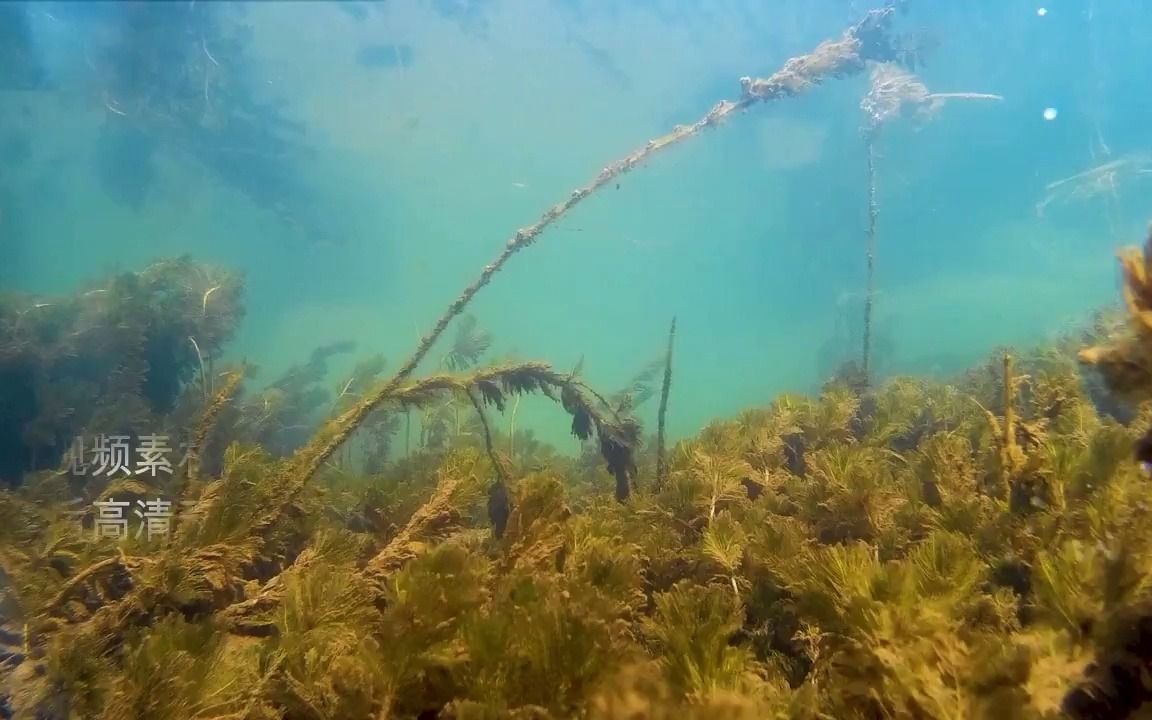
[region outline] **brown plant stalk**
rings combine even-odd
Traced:
[[[663,488],[667,477],[666,450],[666,416],[671,383],[673,350],[676,328],[676,319],[673,318],[669,331],[665,360],[657,424],[657,447],[656,490]]]
[[[915,75],[892,63],[882,62],[872,66],[869,89],[859,106],[867,118],[862,131],[866,146],[868,199],[868,218],[866,234],[866,284],[861,365],[862,380],[867,386],[871,381],[872,336],[875,300],[875,256],[877,245],[877,224],[879,212],[877,193],[877,146],[881,129],[887,124],[910,114],[922,122],[930,119],[938,112],[946,100],[955,99],[980,100],[1003,100],[999,95],[970,92],[930,93],[927,88]]]

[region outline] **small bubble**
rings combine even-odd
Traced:
[[[1057,118],[1058,113],[1057,109],[1053,107],[1047,107],[1043,112],[1043,118],[1048,121],[1051,121]]]
[[[1041,7],[1036,10],[1036,14],[1040,17],[1042,17],[1046,16],[1048,12],[1047,8],[1043,7]]]

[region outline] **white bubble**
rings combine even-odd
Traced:
[[[1051,121],[1057,118],[1058,113],[1057,109],[1053,107],[1047,107],[1043,112],[1043,118],[1048,121]]]
[[[1041,17],[1043,17],[1047,15],[1048,10],[1044,7],[1041,7],[1036,10],[1036,14]]]

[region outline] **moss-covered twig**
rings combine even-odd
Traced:
[[[1001,358],[1002,367],[1001,382],[1001,399],[1004,409],[1003,421],[999,420],[993,412],[981,406],[988,420],[989,428],[997,448],[997,475],[1000,491],[1007,502],[1011,497],[1012,487],[1024,464],[1025,458],[1017,440],[1016,422],[1016,379],[1013,369],[1013,357],[1006,351]]]
[[[986,100],[1001,101],[1002,97],[994,94],[970,92],[930,93],[927,88],[915,75],[892,63],[878,63],[872,69],[869,89],[860,106],[867,116],[866,134],[875,136],[882,126],[910,113],[921,120],[929,119],[937,113],[945,101],[951,99]]]
[[[573,417],[572,432],[584,441],[594,433],[599,436],[602,450],[614,473],[631,463],[631,451],[635,446],[636,425],[634,420],[621,416],[596,392],[571,376],[555,371],[547,363],[527,362],[492,367],[465,375],[438,374],[405,384],[388,381],[322,428],[313,439],[293,457],[289,464],[291,482],[290,493],[295,494],[323,460],[345,441],[366,415],[387,401],[405,406],[422,405],[445,391],[462,392],[477,391],[482,401],[503,410],[506,396],[539,391],[559,402]]]
[[[866,286],[861,369],[864,382],[871,383],[871,345],[875,296],[875,269],[876,231],[879,212],[877,194],[875,133],[866,133],[868,199],[868,216],[866,244]]]
[[[877,193],[877,145],[881,127],[902,117],[909,111],[920,120],[925,120],[935,115],[945,100],[954,99],[1002,100],[1001,95],[967,92],[945,93],[930,93],[925,85],[913,74],[892,63],[877,63],[871,69],[869,90],[859,105],[866,119],[862,132],[866,143],[868,202],[868,217],[866,235],[866,286],[861,367],[862,381],[871,384],[871,347],[875,300],[875,256],[877,245],[877,224],[879,212]]]
[[[187,453],[187,460],[182,482],[175,490],[174,495],[179,499],[188,485],[197,481],[199,472],[200,458],[205,442],[215,426],[221,414],[233,399],[244,375],[243,369],[230,372],[222,388],[216,393],[211,402],[204,410],[191,436]]]
[[[671,383],[673,351],[677,319],[673,318],[669,331],[665,359],[660,402],[658,412],[657,430],[656,487],[657,491],[664,487],[667,477],[666,452],[666,415]]]

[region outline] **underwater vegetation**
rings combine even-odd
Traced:
[[[537,453],[529,463],[513,461],[488,416],[521,392],[551,392],[568,409],[602,412],[592,390],[541,363],[469,367],[403,383],[386,400],[397,409],[434,406],[449,396],[468,402],[484,436],[413,450],[368,476],[318,464],[379,392],[375,384],[286,458],[237,440],[226,447],[218,473],[179,469],[166,485],[146,477],[108,481],[99,497],[171,497],[178,485],[195,501],[169,535],[122,540],[82,538],[74,524],[94,522],[93,512],[73,510],[63,475],[39,472],[0,498],[0,628],[7,711],[17,717],[182,718],[488,718],[777,717],[786,718],[1133,717],[1146,689],[1150,524],[1146,475],[1131,456],[1150,418],[1147,402],[1130,427],[1099,413],[1090,400],[1073,351],[1053,347],[996,354],[951,383],[894,377],[863,392],[837,378],[816,397],[788,396],[707,427],[663,453],[637,444],[640,484],[622,503],[604,494],[613,471],[598,467],[598,484],[582,483],[573,461]],[[230,372],[190,425],[203,438],[233,405],[239,373]],[[646,368],[620,397],[657,396],[666,409],[672,366],[665,357],[662,375]],[[306,375],[339,348],[325,348],[289,376]]]
[[[1142,179],[1152,174],[1152,158],[1146,153],[1130,153],[1115,159],[1100,164],[1089,169],[1047,184],[1044,198],[1036,204],[1036,212],[1038,216],[1043,216],[1050,205],[1085,201],[1101,197],[1114,197],[1120,188]]]
[[[69,299],[7,298],[0,314],[0,370],[50,376],[61,387],[93,365],[84,414],[44,393],[22,401],[56,435],[130,427],[142,411],[149,427],[190,438],[188,457],[168,474],[74,478],[58,454],[13,462],[22,482],[0,494],[0,716],[20,718],[246,719],[807,718],[1129,718],[1152,700],[1152,525],[1145,468],[1152,404],[1152,243],[1123,253],[1125,313],[1046,348],[1003,350],[950,382],[901,377],[865,383],[834,377],[816,396],[784,395],[668,447],[663,423],[673,404],[675,339],[686,330],[672,321],[663,354],[617,393],[602,394],[569,371],[539,361],[485,362],[492,339],[466,311],[470,300],[559,216],[654,153],[761,101],[797,95],[826,79],[896,59],[886,9],[765,79],[743,79],[744,95],[620,160],[513,237],[389,377],[383,357],[367,358],[331,394],[323,390],[329,361],[352,345],[325,346],[250,397],[243,394],[252,368],[214,363],[241,315],[240,278],[181,259],[123,275]],[[530,393],[553,400],[597,462],[562,457],[494,419]],[[149,533],[115,538],[98,532],[104,513],[69,502],[79,488],[87,499],[172,499],[172,525],[148,524]],[[632,411],[659,397],[657,439],[648,443]],[[457,336],[424,376],[415,375],[454,320]],[[95,327],[116,350],[69,343],[71,333]],[[56,446],[23,438],[14,453]],[[351,443],[362,453],[355,463],[343,455]]]
[[[120,273],[84,288],[71,297],[34,297],[17,293],[0,294],[0,481],[15,484],[27,472],[58,467],[76,436],[88,433],[134,436],[158,427],[160,418],[175,413],[190,380],[206,386],[211,383],[212,360],[233,335],[243,315],[240,280],[236,274],[195,263],[186,257],[159,262],[137,273]]]
[[[872,376],[873,344],[873,317],[876,298],[875,281],[875,262],[879,208],[877,196],[877,145],[882,128],[887,124],[909,115],[919,123],[925,123],[937,114],[947,100],[956,99],[1002,100],[1001,96],[979,93],[932,93],[908,70],[894,63],[874,63],[871,68],[869,89],[859,105],[867,120],[861,130],[866,146],[867,160],[868,218],[866,233],[866,286],[864,302],[863,341],[857,382],[868,383]]]

